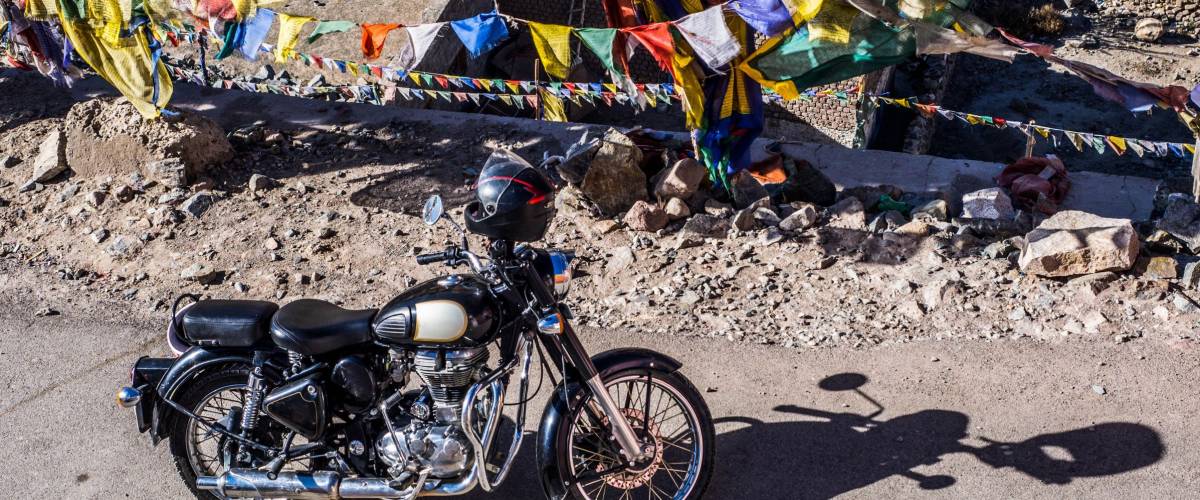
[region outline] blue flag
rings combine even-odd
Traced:
[[[494,48],[510,35],[503,19],[495,10],[475,16],[467,19],[452,21],[451,25],[454,31],[473,58],[477,57]]]
[[[256,59],[259,49],[269,32],[276,16],[274,11],[267,9],[258,9],[256,15],[251,19],[245,22],[245,29],[242,38],[241,52],[245,58],[252,60]]]

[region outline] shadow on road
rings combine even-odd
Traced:
[[[1017,443],[999,442],[973,436],[989,444],[979,447],[964,444],[971,418],[960,412],[938,409],[925,410],[884,420],[876,419],[885,409],[860,388],[868,382],[865,375],[850,373],[829,376],[818,384],[825,391],[855,391],[878,409],[869,415],[833,412],[790,405],[776,406],[775,411],[797,417],[794,421],[767,423],[748,417],[718,418],[717,423],[743,423],[747,426],[717,435],[716,472],[705,498],[724,499],[825,499],[848,493],[894,476],[910,478],[923,490],[939,490],[956,485],[956,478],[948,475],[926,475],[912,470],[921,466],[937,464],[945,455],[965,453],[996,469],[1010,468],[1046,485],[1068,484],[1077,478],[1117,475],[1154,464],[1164,456],[1165,448],[1158,433],[1150,427],[1129,423],[1103,423],[1066,432],[1043,434]],[[532,446],[537,437],[529,434],[511,475],[493,495],[478,490],[465,498],[493,498],[509,499],[541,498],[540,480],[536,474]]]
[[[831,498],[897,475],[914,480],[921,489],[936,490],[953,486],[957,479],[947,475],[924,475],[912,469],[938,463],[946,454],[966,453],[995,468],[1011,468],[1045,484],[1067,484],[1076,478],[1115,475],[1151,465],[1163,457],[1165,449],[1157,432],[1149,427],[1128,423],[1104,423],[1065,432],[1039,435],[1021,442],[1011,443],[986,440],[987,446],[977,447],[964,444],[970,419],[963,413],[939,409],[924,410],[886,420],[875,419],[884,409],[859,388],[868,380],[860,374],[839,374],[821,381],[821,389],[856,391],[879,409],[870,415],[831,412],[789,405],[777,406],[774,411],[807,418],[783,423],[765,423],[751,418],[733,417],[718,422],[745,422],[749,426],[717,436],[719,469],[745,472],[716,478],[709,493],[715,498]]]

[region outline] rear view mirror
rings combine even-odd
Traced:
[[[422,218],[425,224],[431,226],[435,225],[440,219],[443,216],[444,210],[443,202],[439,194],[435,194],[426,200],[422,213]]]

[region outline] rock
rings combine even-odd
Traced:
[[[625,272],[636,261],[636,257],[631,247],[627,246],[621,246],[612,250],[612,255],[605,264],[605,269],[617,272]]]
[[[1011,239],[1007,239],[989,244],[983,249],[983,256],[990,259],[1005,259],[1011,254],[1018,251],[1018,248]]]
[[[736,212],[731,220],[732,227],[743,232],[751,231],[757,228],[758,224],[754,217],[754,208],[745,208]]]
[[[934,221],[947,221],[949,217],[949,205],[945,200],[937,199],[928,202],[916,208],[911,213],[912,220],[926,219]]]
[[[165,193],[157,198],[157,204],[169,205],[174,204],[186,198],[188,192],[180,188],[176,188]]]
[[[156,181],[169,189],[186,187],[188,183],[187,169],[183,161],[177,158],[168,158],[168,159],[153,161],[146,164],[147,177]]]
[[[1099,395],[1104,395],[1106,394],[1106,390],[1103,386],[1097,385],[1092,385],[1091,388],[1093,392]]]
[[[902,226],[908,222],[906,218],[898,211],[890,210],[880,214],[874,218],[868,226],[867,230],[873,233],[881,233],[887,231],[894,230]]]
[[[1128,219],[1110,219],[1079,211],[1062,211],[1044,221],[1026,237],[1027,243],[1022,250],[1018,263],[1023,272],[1048,277],[1064,277],[1108,271],[1124,271],[1130,269],[1136,262],[1140,247],[1137,233]]]
[[[819,213],[814,205],[807,203],[793,203],[795,211],[779,222],[780,229],[787,231],[802,231],[811,227],[819,220]]]
[[[731,192],[734,202],[734,206],[738,208],[747,208],[752,204],[764,198],[768,198],[769,194],[759,181],[748,172],[743,170],[734,174],[730,180],[731,186]]]
[[[264,175],[258,174],[253,174],[249,180],[248,187],[251,192],[259,192],[271,189],[279,183],[273,179]]]
[[[1157,222],[1157,228],[1167,232],[1187,245],[1193,253],[1200,253],[1200,206],[1190,200],[1183,197],[1172,196],[1161,219]]]
[[[772,245],[781,241],[786,237],[777,227],[769,227],[766,232],[762,234],[761,241],[763,245]]]
[[[332,238],[337,235],[337,231],[328,227],[324,227],[317,231],[317,235],[319,239],[328,239]]]
[[[1180,280],[1181,285],[1191,289],[1200,289],[1200,261],[1185,263],[1183,274]]]
[[[664,210],[670,221],[674,221],[686,218],[692,214],[686,202],[679,198],[672,198],[667,202]]]
[[[926,312],[920,303],[915,300],[908,299],[910,300],[903,300],[897,308],[898,312],[909,319],[914,321],[918,321],[922,319],[926,316]]]
[[[1027,318],[1028,314],[1024,307],[1018,305],[1010,311],[1007,317],[1010,321],[1015,321],[1013,322],[1021,321]]]
[[[171,158],[180,160],[184,166],[186,178],[197,178],[203,175],[208,167],[225,162],[233,157],[234,151],[222,127],[212,120],[197,113],[183,110],[169,120],[144,120],[129,103],[119,99],[93,99],[73,104],[64,121],[67,138],[66,157],[74,172],[84,178],[127,176],[132,167],[146,167],[150,162]]]
[[[928,312],[935,309],[945,301],[958,287],[958,283],[948,280],[936,280],[923,286],[920,291],[923,304]]]
[[[1095,334],[1100,332],[1099,328],[1109,321],[1105,315],[1099,311],[1095,310],[1091,310],[1081,319],[1084,326],[1085,332]]]
[[[0,168],[5,168],[5,169],[14,167],[21,162],[21,160],[11,155],[4,155],[0,157]]]
[[[837,228],[861,230],[866,230],[866,216],[864,206],[857,197],[849,196],[838,202],[829,209],[831,220],[829,226]]]
[[[263,243],[263,247],[268,250],[277,250],[281,247],[281,243],[275,238],[266,238]]]
[[[1103,272],[1078,277],[1068,281],[1067,286],[1086,296],[1090,299],[1094,298],[1104,291],[1109,288],[1112,282],[1118,279],[1118,275],[1112,272]]]
[[[236,292],[241,293],[247,293],[249,290],[249,286],[244,283],[240,282],[235,282],[232,286]]]
[[[47,135],[39,147],[39,151],[33,163],[33,170],[32,175],[26,184],[39,183],[46,183],[69,169],[66,157],[66,139],[63,130],[54,130]]]
[[[757,221],[759,225],[767,227],[775,227],[779,225],[781,221],[779,216],[774,211],[769,208],[759,207],[754,209],[753,214],[753,218]]]
[[[137,194],[135,190],[131,187],[127,185],[122,185],[115,190],[114,195],[119,202],[126,203],[133,200]]]
[[[682,228],[682,232],[686,234],[701,237],[707,237],[724,238],[730,227],[729,220],[717,217],[707,214],[695,214],[687,221]]]
[[[704,213],[717,217],[729,217],[733,212],[733,208],[730,204],[723,203],[713,199],[707,199],[704,204]]]
[[[128,254],[129,251],[132,246],[132,240],[123,236],[117,236],[112,242],[106,250],[109,255],[115,257],[122,257]]]
[[[962,218],[968,218],[998,220],[1012,220],[1015,216],[1015,211],[1010,197],[1000,188],[990,188],[965,194],[963,198],[963,207]]]
[[[1187,314],[1197,312],[1200,308],[1197,304],[1182,294],[1175,294],[1171,300],[1173,306],[1182,313]]]
[[[92,191],[85,195],[85,201],[90,205],[94,207],[100,207],[107,198],[107,194],[103,191],[95,190],[97,191]]]
[[[1170,256],[1156,256],[1142,255],[1137,261],[1135,269],[1138,274],[1153,278],[1168,279],[1176,279],[1180,276],[1179,263],[1175,258]]]
[[[665,227],[669,221],[668,215],[665,211],[653,204],[643,200],[637,200],[623,218],[624,223],[630,228],[636,231],[649,232],[655,232]]]
[[[212,206],[216,199],[208,192],[203,191],[193,195],[182,203],[181,208],[193,217],[198,218]]]
[[[204,284],[214,284],[220,282],[223,278],[224,273],[213,269],[201,263],[196,263],[182,271],[180,277],[186,280],[195,281]]]
[[[655,195],[661,200],[672,198],[686,199],[696,192],[707,174],[707,169],[694,159],[686,158],[677,162],[661,176],[655,188]]]
[[[91,232],[90,237],[93,242],[98,244],[103,242],[108,238],[110,233],[107,229],[101,228]]]
[[[647,199],[646,186],[647,178],[640,168],[642,153],[632,140],[615,129],[609,129],[606,133],[601,145],[587,170],[580,188],[585,196],[598,207],[604,215],[614,216],[630,209],[636,202]]]
[[[60,312],[54,309],[47,307],[38,310],[35,314],[35,316],[40,317],[56,316],[60,314]]]
[[[895,229],[895,233],[903,235],[922,237],[928,236],[934,232],[934,228],[930,225],[920,220],[912,220]]]
[[[1163,36],[1165,29],[1163,22],[1157,19],[1151,18],[1142,18],[1137,21],[1134,32],[1136,38],[1141,41],[1148,42],[1153,42],[1157,41]]]
[[[679,301],[682,304],[689,307],[701,302],[702,298],[699,294],[694,291],[690,290],[685,290],[682,296],[680,296]]]

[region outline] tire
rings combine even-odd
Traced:
[[[658,400],[654,398],[655,391],[650,391],[652,406],[667,400],[678,403],[684,419],[694,439],[688,465],[678,486],[659,489],[663,484],[669,485],[674,482],[674,473],[668,471],[668,453],[678,455],[677,445],[662,444],[656,447],[665,450],[640,472],[621,472],[605,475],[600,480],[603,484],[597,488],[594,478],[575,482],[576,470],[589,471],[600,467],[603,461],[580,460],[583,454],[597,455],[579,448],[587,448],[586,443],[580,442],[601,433],[588,433],[582,426],[594,418],[584,414],[588,404],[574,404],[553,432],[554,436],[539,436],[539,443],[550,437],[554,443],[555,457],[538,456],[539,461],[556,460],[557,484],[546,485],[548,497],[558,497],[565,491],[567,497],[582,500],[596,500],[619,497],[625,488],[631,489],[633,498],[650,497],[650,487],[672,499],[690,500],[702,498],[712,476],[714,455],[715,431],[709,410],[701,395],[687,378],[676,372],[667,372],[655,369],[637,368],[613,373],[603,381],[617,404],[625,411],[640,437],[656,434],[664,441],[680,441],[664,439],[660,433],[675,432],[664,428],[675,418],[647,427],[637,416],[645,413],[643,403],[632,402],[633,389],[622,393],[622,386],[643,384],[649,374],[660,395],[666,399]],[[624,481],[641,476],[642,486],[634,486],[639,480]],[[623,484],[615,489],[609,487],[612,483]],[[650,474],[648,480],[641,474]]]
[[[200,375],[186,386],[176,400],[181,405],[196,415],[201,410],[200,405],[208,400],[209,396],[230,390],[245,390],[249,373],[248,366],[234,366],[204,373]],[[198,490],[196,486],[197,472],[189,455],[189,437],[192,430],[192,420],[178,412],[172,412],[172,420],[170,424],[170,448],[177,471],[184,483],[197,499],[216,500],[223,498],[205,490]]]

